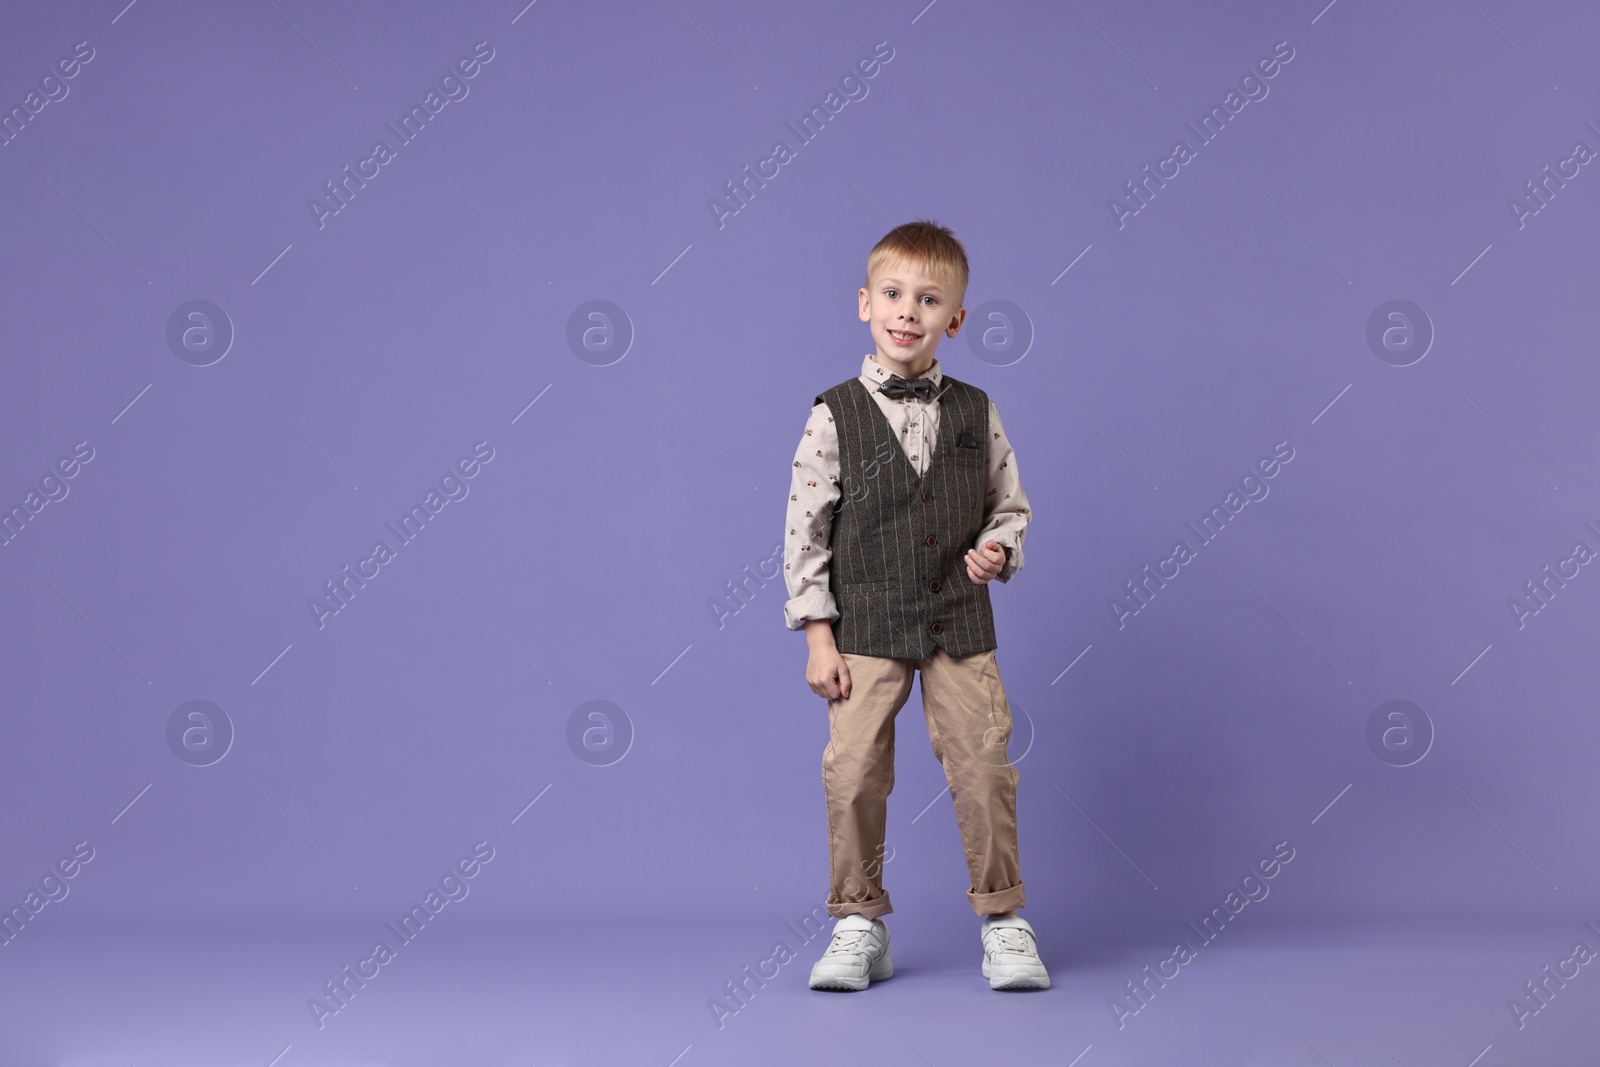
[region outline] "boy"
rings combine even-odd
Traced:
[[[923,708],[934,751],[946,771],[971,878],[968,899],[982,922],[983,972],[993,989],[1043,989],[1050,983],[1029,924],[1014,912],[1025,903],[1018,862],[1015,805],[1016,772],[1005,756],[1012,721],[995,660],[996,638],[986,582],[1010,579],[1022,565],[1021,544],[1031,512],[996,410],[984,391],[944,374],[934,355],[941,336],[956,337],[966,315],[967,257],[950,229],[920,220],[894,228],[869,253],[866,286],[859,291],[859,318],[868,324],[877,351],[863,360],[861,374],[818,395],[793,463],[785,546],[786,626],[807,631],[809,687],[828,700],[830,737],[821,766],[828,813],[830,892],[825,906],[837,920],[831,943],[811,972],[810,988],[857,991],[892,974],[887,927],[879,917],[893,910],[881,883],[887,797],[893,785],[894,720],[920,670]]]

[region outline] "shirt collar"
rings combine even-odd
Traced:
[[[879,385],[888,381],[895,373],[875,360],[872,354],[868,354],[864,358],[860,377],[869,388],[876,391]],[[933,380],[937,391],[941,383],[942,371],[940,363],[936,357],[929,369],[916,377]]]

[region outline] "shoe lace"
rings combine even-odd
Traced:
[[[1034,955],[1029,939],[1024,931],[1016,929],[999,929],[992,932],[996,942],[996,951],[1029,955]]]
[[[850,953],[858,951],[861,943],[868,931],[860,930],[838,932],[834,934],[828,950],[829,955],[835,954]]]

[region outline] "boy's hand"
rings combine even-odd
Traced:
[[[813,692],[828,699],[848,698],[851,690],[851,681],[848,668],[837,649],[821,648],[812,648],[808,657],[807,682]]]
[[[818,695],[830,699],[848,698],[851,690],[851,681],[848,667],[833,641],[831,629],[826,621],[807,621],[807,632],[809,651],[806,675],[809,688]]]
[[[996,542],[991,540],[985,543],[981,551],[969,549],[965,557],[969,576],[974,583],[985,583],[998,576],[1006,563],[1006,554],[1004,548]]]

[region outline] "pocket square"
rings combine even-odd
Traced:
[[[956,443],[957,448],[981,448],[981,441],[969,430],[963,429],[958,432]]]

